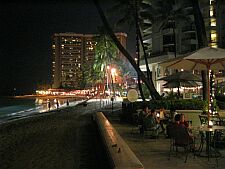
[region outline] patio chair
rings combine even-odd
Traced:
[[[225,118],[220,116],[218,113],[219,126],[220,125],[221,126],[225,126]]]
[[[185,161],[184,161],[186,164],[188,156],[189,152],[193,151],[194,153],[194,158],[195,156],[195,150],[192,148],[195,146],[194,139],[190,137],[188,132],[187,128],[181,127],[176,126],[176,124],[173,125],[175,126],[168,128],[170,135],[171,139],[170,143],[170,147],[168,160],[170,160],[171,153],[175,151],[176,157],[179,149],[180,148],[184,149],[185,157]]]
[[[155,119],[155,118],[150,115],[146,117],[145,117],[143,121],[143,128],[144,130],[143,135],[144,139],[145,137],[150,135],[151,138],[155,138],[157,139],[159,134],[160,124],[157,123]]]
[[[150,138],[155,138],[156,140],[159,136],[159,132],[160,126],[158,125],[152,127],[148,127],[144,129],[143,138],[147,138],[145,137],[150,136]]]
[[[199,117],[201,125],[207,125],[208,123],[208,117],[204,115],[199,115]]]
[[[208,125],[208,117],[205,115],[199,115],[199,117],[201,125]],[[213,123],[213,125],[220,125],[220,117],[218,116],[213,116],[215,117],[211,118],[211,120]]]
[[[140,125],[139,115],[136,113],[135,112],[132,116],[132,127],[131,134],[138,133],[140,133],[140,131],[142,127],[141,123]]]
[[[224,135],[225,131],[223,130],[215,130],[214,134],[213,135],[212,146],[217,149],[218,147],[220,149],[225,148],[225,133]]]

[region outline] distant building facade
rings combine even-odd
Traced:
[[[52,80],[53,78],[52,87],[55,88],[73,88],[78,89],[81,87],[81,83],[83,76],[84,69],[89,70],[93,66],[95,57],[95,48],[96,44],[95,37],[99,35],[95,34],[87,34],[65,33],[55,33],[52,38]],[[124,47],[126,48],[126,43],[127,33],[116,33],[117,37]],[[122,53],[118,52],[118,57],[122,57]]]
[[[189,22],[185,22],[185,19],[181,20],[178,15],[176,16],[166,24],[162,27],[160,27],[160,20],[158,20],[154,23],[152,23],[147,14],[148,6],[151,5],[150,1],[143,1],[142,17],[143,21],[143,28],[144,42],[146,50],[148,54],[149,66],[153,76],[153,81],[158,92],[161,92],[162,88],[162,81],[157,80],[162,77],[172,73],[172,70],[163,68],[158,66],[158,63],[172,58],[179,57],[186,55],[198,49],[198,42],[194,20],[193,8],[190,0],[181,1],[179,0],[173,0],[174,5],[182,6],[184,15],[189,18]],[[222,18],[225,18],[225,1],[220,1],[220,3],[216,2],[220,0],[199,0],[199,6],[203,16],[208,42],[208,46],[215,47],[225,48],[225,20]],[[141,62],[141,67],[142,71],[146,70],[143,59]]]

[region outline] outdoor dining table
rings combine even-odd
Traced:
[[[212,149],[211,143],[212,137],[212,133],[215,133],[215,131],[224,130],[225,130],[225,126],[219,126],[213,125],[215,126],[208,127],[208,125],[201,125],[197,126],[190,126],[189,128],[192,130],[199,131],[201,133],[201,140],[197,155],[202,156],[208,157],[208,160],[211,157],[218,157],[222,155],[214,148]],[[204,142],[205,144],[206,142],[205,151],[203,151]],[[206,136],[204,139],[204,134],[203,135],[204,132]]]

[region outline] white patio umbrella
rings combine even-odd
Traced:
[[[207,70],[208,80],[208,89],[210,90],[209,88],[210,82],[209,71],[212,70],[225,70],[225,49],[208,47],[206,47],[196,51],[188,56],[177,58],[160,63],[159,65],[163,67],[178,69],[191,70]],[[208,121],[210,121],[210,117],[209,104],[208,102]],[[210,91],[208,93],[208,98],[209,102],[210,102],[210,94],[209,96]]]

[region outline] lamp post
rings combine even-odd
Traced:
[[[116,70],[117,69],[113,68],[111,70],[111,78],[112,86],[112,90],[113,94],[111,98],[112,104],[112,114],[113,112],[113,103],[115,95],[114,87],[113,83],[114,85],[114,82],[113,77],[114,79],[116,74]]]
[[[107,66],[106,73],[106,90],[108,93],[109,87],[109,72],[110,66]]]
[[[117,69],[113,68],[111,70],[111,74],[112,88],[113,96],[115,96],[114,83],[114,79],[116,75],[116,70]]]

